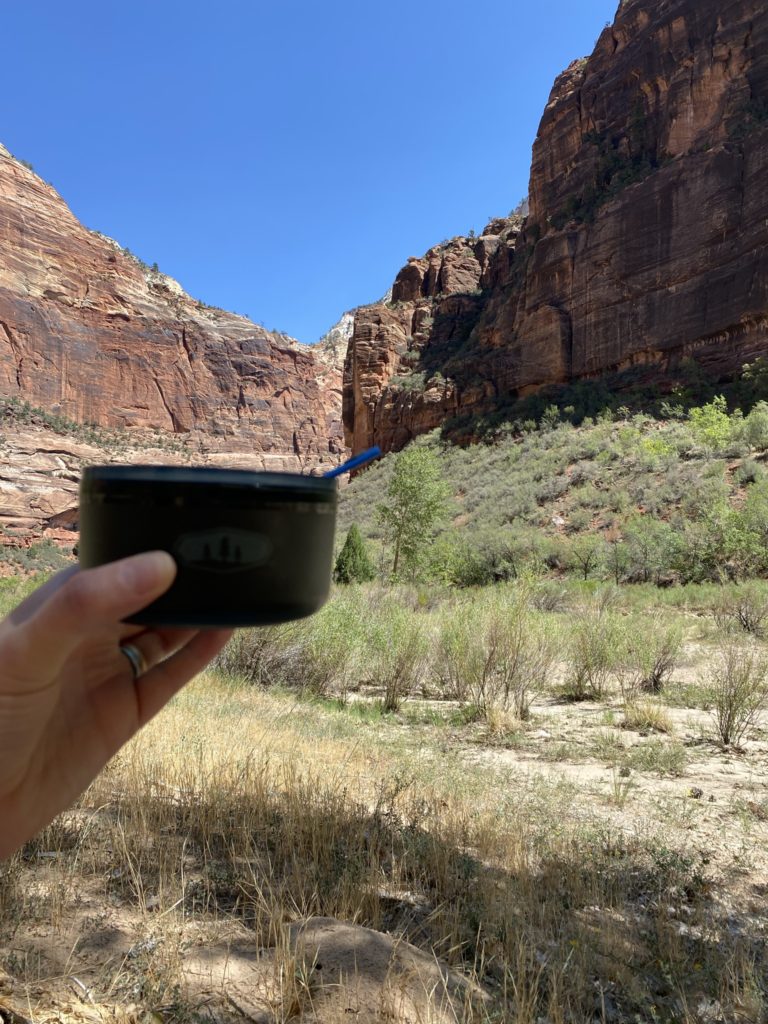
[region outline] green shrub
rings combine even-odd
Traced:
[[[622,631],[621,623],[615,613],[597,604],[585,608],[576,616],[569,641],[568,651],[569,669],[562,691],[565,698],[577,701],[603,698],[606,694],[609,682],[620,658]]]
[[[369,643],[367,652],[370,657],[370,682],[383,690],[383,707],[385,711],[395,712],[417,687],[421,680],[426,663],[428,650],[428,639],[422,621],[409,610],[390,599],[379,604],[375,618],[371,617],[368,635]]]
[[[713,615],[719,627],[726,633],[740,630],[759,638],[764,638],[768,624],[768,588],[763,581],[752,581],[740,585],[730,590],[724,591],[713,607]]]
[[[738,486],[747,486],[765,478],[765,470],[759,463],[752,459],[744,459],[743,463],[736,469],[733,475],[734,483]]]
[[[571,599],[568,589],[557,581],[545,579],[536,582],[530,587],[529,596],[529,601],[532,607],[541,612],[563,612],[569,610],[571,605]]]
[[[721,453],[727,451],[738,437],[743,427],[740,417],[728,416],[726,399],[721,394],[706,405],[692,408],[688,414],[691,429],[695,442],[708,452]]]
[[[369,615],[369,602],[365,591],[356,587],[346,587],[334,594],[332,599],[313,616],[295,624],[294,641],[291,650],[290,675],[284,674],[284,684],[318,696],[325,696],[332,692],[344,698],[351,685],[356,684],[367,641],[365,630]]]
[[[442,696],[462,702],[467,701],[473,677],[481,669],[478,660],[482,658],[481,646],[477,642],[477,615],[472,613],[472,606],[462,603],[443,615],[439,627],[431,673]]]
[[[438,684],[447,695],[470,703],[486,720],[492,709],[510,712],[519,720],[527,719],[534,694],[544,688],[553,667],[553,647],[541,621],[528,611],[528,586],[511,593],[507,592],[460,604],[443,618],[438,638],[434,668]]]
[[[437,540],[430,555],[430,575],[456,587],[474,587],[509,581],[539,570],[542,564],[542,537],[532,530],[514,531],[501,528],[468,532],[450,531]]]
[[[744,420],[744,440],[751,449],[764,450],[768,447],[768,404],[764,401],[758,401]]]
[[[712,712],[717,736],[724,746],[739,745],[747,729],[756,723],[765,705],[766,699],[766,678],[768,674],[768,662],[763,654],[736,644],[727,644],[721,648],[719,655],[710,673],[710,682],[713,701]]]
[[[349,529],[343,546],[336,560],[333,576],[336,583],[345,584],[368,582],[375,578],[375,569],[368,555],[366,547],[357,525],[353,523]]]
[[[640,691],[659,693],[668,683],[677,665],[682,650],[683,632],[679,623],[671,619],[667,613],[657,612],[641,617],[633,617],[622,624],[620,641],[617,646],[617,659],[616,670],[625,702],[635,702]]]

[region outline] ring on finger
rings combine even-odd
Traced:
[[[119,649],[124,656],[129,660],[133,674],[134,680],[136,680],[146,672],[148,668],[146,659],[139,647],[131,643],[124,643],[119,645]]]

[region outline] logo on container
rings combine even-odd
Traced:
[[[182,563],[190,567],[216,572],[225,572],[232,573],[259,567],[267,561],[272,551],[272,545],[268,538],[260,534],[236,528],[214,528],[207,530],[185,534],[178,539],[174,547],[174,553]]]

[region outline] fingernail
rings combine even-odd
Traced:
[[[126,588],[136,594],[140,594],[155,591],[164,584],[169,585],[175,574],[175,563],[173,559],[166,551],[155,551],[141,554],[124,561],[121,568],[121,578]]]

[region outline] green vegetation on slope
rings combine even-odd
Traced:
[[[586,417],[577,428],[551,406],[537,423],[531,422],[521,431],[499,432],[495,443],[461,447],[444,443],[436,431],[410,446],[428,450],[437,458],[452,497],[451,516],[434,537],[426,535],[417,577],[457,585],[480,585],[532,573],[664,584],[734,580],[768,575],[768,404],[759,401],[746,416],[739,410],[729,413],[722,395],[662,421],[642,414],[604,412],[596,421]],[[390,486],[398,461],[409,456],[391,454],[353,480],[341,498],[340,538],[352,520],[358,523],[384,578],[393,565],[391,548],[373,512]]]

